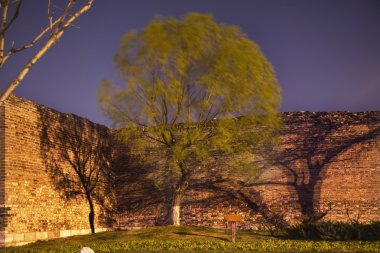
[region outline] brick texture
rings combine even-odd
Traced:
[[[58,147],[62,141],[54,135],[60,132],[60,137],[71,138],[70,133],[64,131],[70,130],[62,127],[71,118],[80,118],[73,115],[63,114],[36,104],[32,102],[12,96],[1,110],[1,122],[0,147],[4,147],[0,156],[2,160],[0,169],[1,181],[0,198],[1,203],[0,224],[0,231],[3,231],[2,243],[8,245],[20,244],[24,242],[90,232],[88,219],[89,209],[86,199],[83,195],[70,192],[58,185],[59,179],[62,175],[57,173],[58,168],[74,174],[69,164],[62,156]],[[97,204],[95,210],[97,215],[95,221],[96,227],[101,231],[108,228],[103,208]],[[86,126],[90,127],[105,129],[105,127],[94,124],[84,119],[80,119]]]
[[[189,225],[225,227],[224,215],[237,213],[243,216],[243,221],[239,223],[240,229],[261,229],[280,224],[290,224],[300,221],[302,216],[329,210],[324,219],[339,221],[358,220],[364,222],[380,219],[380,112],[347,113],[343,112],[327,113],[296,112],[283,114],[284,123],[280,135],[281,143],[270,163],[266,165],[258,180],[247,182],[247,176],[230,172],[221,161],[211,161],[207,170],[193,177],[181,207],[181,223]],[[85,197],[74,190],[68,188],[62,175],[70,175],[70,163],[61,155],[62,139],[71,139],[76,128],[72,122],[79,122],[88,138],[90,132],[93,140],[112,140],[113,145],[112,168],[114,183],[102,185],[98,190],[95,220],[97,231],[116,228],[131,229],[165,224],[168,218],[169,192],[167,185],[158,185],[151,167],[138,164],[129,157],[127,145],[116,144],[112,138],[112,130],[71,114],[64,114],[30,101],[12,96],[0,109],[0,245],[17,245],[37,240],[89,233],[88,216],[89,208]]]
[[[220,227],[225,227],[224,215],[237,213],[243,216],[243,221],[238,225],[242,229],[263,229],[277,225],[292,224],[300,221],[305,216],[327,212],[324,220],[369,222],[380,218],[380,112],[371,112],[349,113],[345,112],[327,113],[298,112],[283,114],[283,125],[280,136],[281,141],[271,164],[267,165],[257,181],[244,185],[237,183],[247,181],[246,177],[239,177],[229,173],[227,168],[220,163],[214,162],[206,172],[193,177],[181,209],[181,224]],[[126,168],[122,169],[118,177],[120,187],[117,190],[118,203],[121,211],[120,226],[127,229],[166,224],[170,202],[167,194],[169,190],[154,186],[155,173],[129,162]]]

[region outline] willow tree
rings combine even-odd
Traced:
[[[252,41],[236,26],[215,23],[210,15],[206,15],[191,13],[180,19],[157,17],[143,30],[130,32],[122,38],[119,50],[113,59],[124,85],[116,86],[109,81],[104,81],[98,90],[98,105],[118,128],[122,128],[123,138],[131,145],[139,145],[138,150],[143,153],[151,152],[152,145],[159,149],[162,157],[166,162],[164,167],[167,183],[172,186],[171,207],[171,224],[180,225],[180,209],[181,201],[189,185],[190,177],[206,168],[205,163],[210,157],[227,156],[232,167],[250,170],[258,168],[249,164],[253,148],[270,143],[279,124],[277,112],[280,99],[280,90],[272,67],[261,51],[258,45]],[[139,141],[132,141],[137,137]]]

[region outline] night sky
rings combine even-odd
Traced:
[[[82,116],[99,123],[108,124],[96,104],[96,90],[102,79],[118,80],[112,60],[114,54],[118,47],[121,36],[133,29],[140,29],[147,25],[155,14],[180,18],[188,12],[211,13],[216,21],[240,26],[245,33],[260,46],[265,55],[274,66],[282,91],[283,98],[281,111],[297,111],[301,110],[318,111],[357,111],[380,110],[380,0],[194,0],[188,1],[182,0],[95,0],[92,8],[76,20],[75,26],[67,30],[59,42],[55,45],[41,58],[16,90],[15,94],[63,112],[69,112]],[[16,46],[28,41],[47,25],[47,0],[25,0],[20,16],[15,25],[8,35],[8,39],[13,39]],[[30,57],[30,53],[24,52],[15,56],[6,63],[0,74],[0,89],[3,90]],[[54,0],[56,11],[66,1]]]

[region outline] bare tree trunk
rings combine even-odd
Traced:
[[[92,235],[93,234],[95,233],[95,229],[94,222],[95,214],[93,202],[91,197],[90,194],[86,194],[86,197],[90,208],[89,217],[89,222],[91,230]]]
[[[189,180],[189,174],[184,164],[180,163],[179,166],[181,170],[181,177],[175,188],[173,192],[172,200],[171,211],[170,223],[175,226],[180,226],[180,213],[182,198],[188,186]]]
[[[171,224],[175,226],[180,226],[180,212],[181,204],[182,194],[176,190],[174,194],[171,209]]]

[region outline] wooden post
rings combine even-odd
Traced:
[[[242,219],[243,218],[239,215],[227,215],[225,219],[226,219],[227,223],[230,223],[231,225],[232,238],[232,242],[235,243],[236,241],[237,222],[240,222]]]
[[[232,221],[234,222],[231,222],[232,237],[232,242],[235,243],[236,239],[236,222]]]

